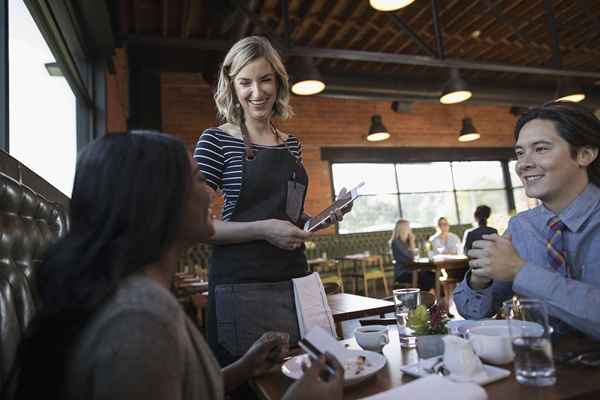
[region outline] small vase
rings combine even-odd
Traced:
[[[422,336],[417,336],[416,340],[417,346],[417,351],[420,359],[426,359],[434,357],[443,355],[444,351],[444,343],[442,339],[443,335],[424,335]]]

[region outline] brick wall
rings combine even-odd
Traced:
[[[345,100],[314,96],[306,98],[295,96],[291,100],[296,116],[288,121],[276,121],[277,126],[284,131],[297,135],[302,140],[304,151],[304,163],[309,175],[310,182],[306,205],[307,212],[314,214],[328,205],[332,197],[331,179],[327,162],[320,159],[320,148],[327,146],[346,146],[393,147],[397,146],[438,147],[460,147],[473,146],[477,147],[512,146],[512,130],[515,120],[507,107],[491,106],[448,105],[426,102],[413,104],[410,113],[397,113],[391,110],[389,102],[379,101]],[[178,135],[192,148],[203,129],[217,124],[211,90],[198,74],[185,74],[163,73],[161,80],[162,90],[163,130]],[[369,128],[371,116],[376,113],[382,116],[384,124],[392,134],[391,139],[382,143],[367,143],[364,137]],[[483,137],[479,140],[471,143],[458,143],[457,138],[463,116],[470,116]],[[322,233],[333,233],[332,229]]]

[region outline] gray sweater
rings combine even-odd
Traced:
[[[224,399],[224,389],[220,368],[205,341],[169,291],[144,275],[136,275],[125,280],[114,295],[108,300],[85,328],[69,361],[66,391],[68,399],[106,400],[131,399],[157,400],[162,399]]]

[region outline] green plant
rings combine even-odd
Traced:
[[[446,327],[446,322],[448,321],[446,309],[442,306],[436,305],[431,306],[429,310],[423,305],[419,305],[415,310],[409,313],[407,321],[407,326],[414,330],[414,334],[418,336],[426,335],[443,334],[449,333]]]

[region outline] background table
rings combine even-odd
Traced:
[[[491,400],[501,399],[520,400],[529,400],[533,399],[546,400],[569,399],[600,399],[600,369],[557,365],[557,385],[546,387],[532,387],[519,384],[515,378],[512,364],[503,367],[511,370],[511,374],[508,378],[483,386]],[[344,399],[356,399],[375,394],[411,381],[416,379],[402,373],[399,367],[419,361],[416,350],[400,348],[398,335],[396,327],[390,327],[390,343],[384,347],[383,353],[387,360],[387,365],[374,376],[357,385],[345,388]],[[253,386],[261,398],[269,400],[280,400],[292,381],[283,375],[279,368],[269,373],[254,379]],[[554,347],[554,352],[572,351],[600,344],[587,339],[572,337],[564,337]],[[342,341],[351,348],[359,348],[354,339]],[[443,393],[432,393],[432,399],[444,398]]]
[[[436,256],[432,259],[428,258],[420,258],[408,266],[413,270],[412,275],[412,283],[413,287],[418,287],[418,271],[435,271],[435,290],[437,299],[441,298],[440,278],[442,269],[450,270],[453,269],[462,269],[468,267],[468,257],[461,255],[445,255],[443,256]]]

